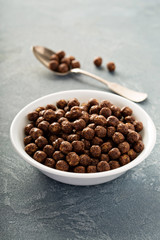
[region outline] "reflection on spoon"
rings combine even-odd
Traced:
[[[72,69],[67,72],[63,73],[57,72],[52,70],[53,73],[60,76],[64,76],[69,74],[70,73],[80,73],[86,75],[99,81],[108,86],[109,89],[114,92],[132,101],[136,102],[140,102],[144,101],[147,97],[147,94],[145,93],[134,91],[122,86],[119,84],[105,80],[102,78],[83,70],[79,68],[75,68],[73,69]],[[46,67],[50,70],[49,65],[51,55],[55,54],[55,52],[47,48],[40,46],[34,46],[33,45],[32,50],[36,58]]]

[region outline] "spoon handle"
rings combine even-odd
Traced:
[[[145,93],[135,91],[122,86],[119,84],[112,82],[110,82],[100,77],[86,71],[79,68],[76,68],[71,70],[72,73],[80,73],[86,75],[99,81],[106,85],[109,89],[118,94],[132,101],[136,102],[140,102],[144,101],[147,97],[147,94]]]

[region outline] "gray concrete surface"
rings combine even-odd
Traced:
[[[139,0],[132,1],[122,0],[107,1],[103,0],[84,1],[76,0],[60,1],[50,0],[41,1],[35,0],[0,0],[0,109],[0,195],[0,239],[5,240],[35,240],[39,239],[70,240],[155,240],[160,240],[160,159],[159,149],[160,139],[160,99],[159,95],[160,87],[160,1],[156,0],[151,1]],[[81,62],[82,68],[110,80],[149,94],[148,100],[140,104],[151,116],[157,128],[157,143],[149,157],[140,165],[115,181],[97,186],[83,187],[69,186],[50,179],[22,160],[14,150],[9,139],[9,128],[14,117],[19,110],[32,101],[44,95],[62,90],[77,89],[96,89],[104,91],[109,91],[102,84],[84,76],[68,76],[64,78],[56,77],[36,61],[29,48],[35,44],[44,45],[56,50],[64,49],[69,54],[75,55]],[[98,70],[92,65],[92,58],[100,54],[104,60],[104,64],[109,61],[115,61],[117,68],[115,75],[109,74],[106,69]]]

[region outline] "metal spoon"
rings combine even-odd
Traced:
[[[66,75],[70,73],[80,73],[86,75],[95,79],[99,81],[108,86],[109,89],[118,94],[130,100],[135,102],[139,102],[143,101],[147,98],[147,94],[145,93],[134,91],[122,86],[119,84],[105,80],[102,78],[83,70],[79,68],[74,68],[65,73],[61,73],[54,71],[52,72],[57,75],[62,76]],[[34,46],[33,45],[32,50],[36,58],[46,67],[50,70],[49,68],[49,64],[51,55],[55,54],[55,52],[51,50],[41,46]]]

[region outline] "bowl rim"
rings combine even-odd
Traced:
[[[47,173],[65,177],[74,178],[84,178],[82,179],[98,178],[117,175],[123,173],[136,166],[144,160],[151,152],[156,142],[156,129],[154,124],[152,120],[145,110],[136,103],[132,102],[131,101],[120,96],[112,93],[102,91],[94,90],[90,90],[76,89],[78,90],[73,90],[61,91],[45,95],[31,102],[24,107],[17,113],[12,122],[10,128],[10,138],[13,146],[19,155],[27,162],[38,169],[43,172],[43,171]],[[150,125],[150,131],[148,132],[152,132],[152,141],[150,141],[150,144],[147,149],[145,147],[144,149],[134,160],[127,164],[118,168],[107,171],[102,172],[90,173],[78,173],[62,171],[52,168],[50,168],[36,161],[26,153],[24,149],[20,150],[17,146],[14,140],[14,136],[13,132],[14,128],[16,125],[19,118],[26,110],[26,109],[42,100],[50,97],[53,96],[63,95],[65,93],[72,94],[70,95],[77,93],[85,93],[83,92],[93,93],[93,96],[97,96],[95,95],[101,93],[106,94],[106,98],[109,98],[109,96],[113,97],[118,100],[125,101],[126,106],[127,106],[127,102],[130,106],[136,106],[136,108],[142,112],[144,116],[147,120],[149,125]]]

